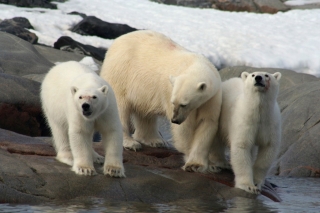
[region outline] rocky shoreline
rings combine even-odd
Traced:
[[[117,179],[104,176],[100,171],[100,165],[96,165],[99,175],[92,177],[79,177],[72,172],[69,167],[54,160],[55,152],[51,143],[50,131],[44,121],[41,109],[39,95],[41,82],[44,76],[55,63],[73,60],[80,61],[86,56],[92,56],[99,67],[107,50],[82,44],[69,38],[61,38],[55,43],[55,48],[37,44],[37,39],[33,33],[24,29],[33,27],[25,18],[15,18],[10,20],[3,20],[0,25],[4,32],[0,32],[0,187],[0,203],[34,203],[67,200],[84,197],[95,197],[108,199],[112,201],[133,201],[151,203],[177,202],[182,200],[196,202],[204,201],[208,202],[222,199],[226,200],[236,197],[243,197],[256,199],[256,195],[252,195],[238,189],[233,188],[233,175],[231,171],[225,171],[215,174],[201,174],[184,172],[180,168],[183,164],[182,155],[172,148],[166,149],[144,147],[141,152],[124,151],[124,162],[127,178]],[[228,67],[219,71],[223,80],[238,76],[244,71],[251,71],[281,72],[283,76],[280,83],[280,92],[278,100],[281,109],[283,126],[282,141],[280,153],[269,175],[303,177],[320,177],[320,161],[318,153],[320,146],[318,142],[320,127],[319,123],[320,113],[318,95],[320,91],[320,80],[313,76],[282,69],[242,67]],[[261,194],[275,201],[281,201],[273,185],[267,183]],[[111,26],[106,24],[105,26],[119,34],[132,30],[130,26],[116,25]],[[168,122],[161,120],[161,134],[170,141],[171,136]],[[98,153],[104,153],[99,143],[93,143]],[[79,31],[90,34],[93,23],[88,27]],[[88,17],[89,22],[97,19]],[[80,25],[75,29],[79,30]]]

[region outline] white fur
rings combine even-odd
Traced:
[[[221,83],[220,76],[216,69],[205,57],[188,51],[162,34],[151,31],[142,31],[127,34],[116,39],[108,51],[102,67],[101,76],[108,81],[113,88],[117,99],[124,132],[124,147],[135,150],[141,148],[141,143],[156,147],[166,146],[166,143],[159,134],[156,121],[158,116],[165,116],[177,124],[172,124],[172,129],[175,147],[185,154],[185,164],[183,168],[188,171],[204,172],[213,168],[208,167],[208,153],[217,129],[221,105]],[[130,136],[135,128],[133,138]]]
[[[50,70],[43,81],[41,91],[41,98],[43,110],[53,135],[54,143],[57,154],[57,160],[72,166],[72,170],[77,174],[82,175],[91,175],[96,174],[93,164],[93,162],[102,164],[104,161],[104,174],[116,177],[124,177],[124,170],[122,160],[122,154],[123,150],[122,145],[123,140],[121,123],[120,123],[116,101],[114,94],[109,84],[87,67],[77,62],[72,61],[58,64]],[[94,131],[99,131],[102,136],[102,142],[105,148],[105,159],[94,151],[92,147],[92,139]],[[84,115],[82,106],[85,103],[91,105],[86,115]]]
[[[271,74],[264,72],[257,72],[251,73],[243,72],[240,78],[232,78],[222,84],[223,94],[223,98],[219,130],[217,135],[219,135],[218,146],[213,149],[215,161],[221,165],[225,165],[224,152],[224,144],[230,144],[230,153],[231,163],[235,176],[235,187],[239,188],[252,193],[260,193],[263,184],[268,171],[273,161],[277,154],[281,139],[281,116],[277,100],[279,87],[280,73]],[[264,87],[255,86],[257,76],[261,76]]]

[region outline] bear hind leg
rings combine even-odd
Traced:
[[[155,147],[167,147],[168,145],[166,141],[162,138],[158,131],[157,118],[157,116],[141,117],[143,116],[135,115],[134,117],[134,121],[135,131],[133,135],[133,138],[137,141],[148,146]]]
[[[209,157],[209,172],[215,173],[221,171],[221,169],[231,169],[231,167],[230,163],[226,160],[225,155],[225,144],[221,140],[215,139],[213,144],[210,150]]]
[[[134,151],[139,150],[142,148],[141,144],[133,139],[131,136],[132,125],[131,120],[129,107],[127,106],[123,106],[121,103],[121,101],[118,101],[119,105],[119,108],[120,120],[122,124],[123,128],[123,146],[125,149],[134,150]],[[125,103],[124,99],[123,102]]]

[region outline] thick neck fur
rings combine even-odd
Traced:
[[[265,121],[261,121],[260,119],[261,117],[266,119],[267,121],[269,116],[271,116],[277,102],[276,101],[278,90],[277,88],[272,88],[270,87],[266,90],[262,90],[261,88],[253,87],[250,85],[244,87],[244,91],[243,96],[241,98],[245,99],[246,106],[248,113],[252,115],[252,117],[248,119],[257,118],[259,120],[254,122],[267,122]]]

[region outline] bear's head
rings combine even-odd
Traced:
[[[86,120],[93,120],[97,118],[107,107],[108,104],[107,99],[108,87],[109,86],[105,85],[100,88],[97,89],[93,88],[79,88],[75,86],[71,86],[71,92],[73,96],[74,103],[78,111],[83,117]]]
[[[244,72],[240,75],[245,84],[245,88],[250,89],[248,90],[255,91],[265,93],[275,94],[277,95],[279,88],[279,81],[281,77],[281,73],[277,72],[273,74],[272,74],[265,72],[254,72],[252,73]]]
[[[214,94],[212,84],[209,79],[204,80],[204,79],[199,80],[197,77],[193,78],[190,78],[190,75],[180,75],[176,77],[170,76],[170,80],[173,87],[171,98],[171,102],[173,105],[173,114],[171,119],[171,123],[180,124],[185,121],[191,111],[197,108],[210,99]]]

